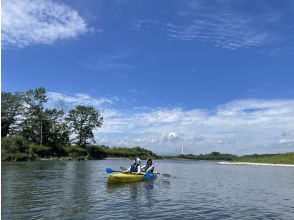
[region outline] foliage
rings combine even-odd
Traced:
[[[89,146],[91,147],[87,148],[89,153],[89,155],[88,159],[101,159],[105,158],[109,156],[109,147],[102,145],[100,146]]]
[[[45,88],[39,87],[41,88],[32,89],[25,92],[18,92],[12,93],[6,92],[2,92],[1,109],[1,121],[2,125],[1,130],[1,136],[4,137],[11,135],[18,134],[22,136],[31,143],[42,145],[50,146],[58,149],[62,146],[71,144],[69,137],[78,130],[68,126],[71,125],[70,120],[65,120],[66,117],[63,111],[55,108],[46,108],[45,105],[48,100]],[[92,107],[82,106],[78,106],[71,111],[67,118],[72,119],[76,117],[81,119],[79,125],[81,126],[79,132],[79,145],[85,145],[89,139],[93,141],[94,137],[93,133],[93,129],[102,126],[102,117],[99,112]]]
[[[1,92],[1,137],[6,137],[4,136],[15,134],[17,131],[18,126],[19,122],[19,116],[22,114],[23,110],[23,97],[21,93],[13,93],[15,94],[8,92]]]
[[[49,130],[46,126],[46,116],[44,106],[44,104],[47,100],[46,91],[43,87],[32,90],[29,90],[24,93],[25,108],[24,119],[21,125],[21,134],[28,140],[34,143],[41,143],[39,144],[46,143],[46,142],[47,141],[43,142],[43,137],[46,137],[46,130]]]
[[[62,121],[64,113],[55,109],[51,109],[51,110],[47,109],[44,113],[43,124],[42,129],[43,127],[43,143],[49,145],[49,146],[58,147],[63,145],[67,145],[70,143],[69,140],[70,131],[69,128],[66,123]]]
[[[87,156],[88,153],[86,149],[80,147],[72,146],[67,146],[63,148],[65,152],[65,155],[70,157],[72,158],[83,157]]]
[[[53,152],[51,147],[45,146],[42,145],[42,146],[34,144],[31,144],[30,147],[32,152],[37,155],[41,158],[47,158],[53,156],[55,156],[55,152]]]
[[[31,154],[18,152],[14,154],[8,154],[2,155],[2,161],[31,161],[39,159],[37,158],[39,157],[35,154]]]
[[[32,152],[28,142],[24,137],[17,135],[13,136],[9,136],[4,138],[1,138],[1,154],[2,160],[11,161],[11,160],[18,161],[33,160],[37,159],[37,155],[33,152]]]
[[[17,135],[13,136],[9,136],[4,138],[1,138],[1,153],[3,154],[7,154],[20,152],[25,153],[23,152],[28,152],[30,148],[29,145],[29,143],[24,137]]]
[[[99,111],[92,107],[84,106],[80,105],[70,111],[66,116],[62,110],[55,108],[46,108],[48,99],[45,88],[40,87],[23,92],[18,92],[12,93],[6,92],[2,92],[1,109],[1,134],[3,146],[2,151],[3,159],[8,160],[22,160],[22,158],[33,159],[24,155],[25,154],[43,157],[60,157],[67,156],[72,157],[83,156],[90,156],[86,150],[69,146],[73,143],[82,146],[84,146],[94,141],[94,137],[93,130],[102,126],[103,119]],[[71,142],[69,137],[76,135],[76,142]],[[62,109],[66,109],[64,105]],[[97,151],[95,155],[97,156]]]
[[[103,120],[103,118],[99,112],[94,108],[89,106],[85,106],[78,105],[76,108],[69,111],[69,115],[66,118],[67,123],[68,121],[69,126],[76,135],[75,139],[78,146],[84,146],[92,142],[95,143],[94,138],[93,130],[102,126]],[[90,142],[87,141],[89,140]]]
[[[18,135],[5,137],[1,139],[2,145],[2,160],[33,160],[38,158],[54,158],[63,157],[69,159],[101,159],[109,157],[117,157],[132,158],[139,157],[142,159],[152,158],[155,159],[159,159],[160,157],[151,151],[140,147],[129,148],[123,147],[113,147],[113,148],[103,145],[95,145],[86,147],[76,146],[61,146],[58,148],[50,146],[38,145],[39,144],[30,143],[23,137]]]

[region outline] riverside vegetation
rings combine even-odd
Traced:
[[[254,155],[238,156],[230,154],[222,154],[218,152],[213,152],[208,154],[192,155],[194,154],[171,156],[160,156],[149,150],[139,147],[128,148],[126,147],[110,147],[103,145],[95,145],[93,130],[102,127],[103,122],[103,118],[99,111],[91,106],[79,105],[69,110],[61,100],[57,108],[49,108],[48,99],[45,88],[39,88],[30,90],[23,92],[17,92],[13,93],[7,92],[1,92],[1,156],[3,161],[22,161],[42,159],[69,159],[67,160],[101,159],[109,157],[130,158],[139,157],[143,159],[149,158],[158,159],[181,159],[204,160],[219,160],[266,163],[283,163],[294,164],[294,153],[262,155]]]
[[[66,111],[67,107],[64,103],[60,102],[58,107],[54,108],[49,108],[48,98],[45,89],[41,87],[36,89],[20,92],[11,93],[9,92],[1,92],[1,121],[2,125],[1,130],[1,152],[2,160],[9,161],[13,160],[17,161],[34,160],[42,158],[69,159],[100,159],[108,157],[132,157],[139,156],[144,159],[148,157],[155,158],[160,157],[151,151],[138,147],[131,148],[115,147],[110,147],[102,145],[95,145],[93,130],[102,126],[103,122],[103,118],[99,111],[91,106],[87,106],[79,105],[72,109]]]

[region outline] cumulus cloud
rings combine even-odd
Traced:
[[[161,140],[163,140],[165,142],[170,142],[174,143],[178,141],[183,140],[184,136],[184,134],[182,134],[175,132],[170,132],[166,133],[163,133],[161,136]]]
[[[79,16],[78,12],[68,6],[48,0],[4,0],[2,3],[2,41],[5,47],[22,47],[34,44],[49,44],[61,39],[74,38],[88,31],[88,28],[85,20]]]
[[[106,135],[110,137],[109,144],[116,145],[122,136],[127,146],[141,145],[160,153],[165,152],[180,153],[180,146],[185,146],[185,152],[199,153],[204,152],[209,152],[214,150],[239,154],[254,153],[264,153],[288,151],[290,145],[290,149],[294,150],[294,143],[290,142],[291,138],[287,136],[279,136],[285,131],[289,132],[294,130],[294,100],[237,100],[214,108],[209,111],[200,109],[185,110],[180,108],[172,109],[155,109],[142,112],[132,113],[121,112],[120,116],[109,117],[105,122],[106,127],[96,131],[96,137]],[[283,146],[287,143],[287,147]]]
[[[54,100],[62,99],[68,103],[75,104],[94,104],[100,110],[105,119],[102,127],[94,132],[98,143],[116,146],[142,146],[162,154],[176,154],[181,152],[181,147],[184,146],[186,153],[202,153],[214,151],[226,152],[239,154],[258,153],[266,153],[294,151],[294,100],[261,100],[255,99],[237,100],[221,105],[209,110],[205,109],[193,109],[187,110],[180,108],[137,108],[122,110],[115,100],[104,98],[94,98],[85,94],[81,95],[68,96],[57,93],[49,93],[51,98]]]

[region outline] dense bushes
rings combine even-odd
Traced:
[[[32,150],[27,140],[21,136],[17,135],[13,136],[9,136],[1,139],[1,156],[2,160],[10,161],[14,160],[15,161],[19,161],[34,160],[38,158],[38,157]]]
[[[89,159],[101,159],[105,158],[109,156],[109,148],[103,145],[101,146],[92,146],[88,148],[89,155]]]
[[[7,161],[16,160],[18,161],[23,160],[34,160],[38,158],[56,158],[61,157],[69,159],[102,159],[108,157],[117,157],[132,158],[139,157],[143,159],[152,158],[161,158],[151,151],[145,149],[140,147],[129,148],[123,147],[115,147],[111,148],[104,145],[96,145],[87,147],[73,146],[61,146],[57,147],[47,146],[42,145],[42,146],[33,143],[29,143],[24,137],[17,135],[15,136],[9,136],[1,139],[2,147],[2,159]]]
[[[43,146],[32,144],[30,145],[32,152],[33,152],[39,156],[40,157],[49,157],[54,155],[52,151],[51,147]]]
[[[17,135],[13,136],[10,136],[6,138],[2,138],[1,141],[1,145],[2,153],[10,153],[23,152],[27,152],[29,149],[29,143],[26,139],[21,136]]]
[[[74,159],[87,156],[88,154],[87,150],[85,148],[74,146],[66,146],[64,147],[63,147],[65,154],[64,156],[67,156]]]

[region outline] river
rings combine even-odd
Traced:
[[[1,201],[2,219],[38,219],[42,218],[59,219],[183,219],[294,219],[294,167],[276,167],[241,165],[221,165],[215,162],[207,161],[193,161],[159,160],[154,162],[159,172],[172,174],[170,178],[159,176],[155,181],[118,185],[107,185],[107,175],[104,171],[106,167],[117,169],[122,166],[126,167],[132,162],[128,160],[101,160],[97,161],[48,161],[26,162],[2,162],[2,190]]]

